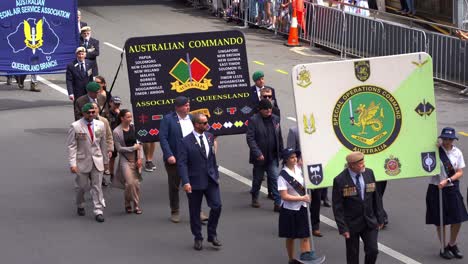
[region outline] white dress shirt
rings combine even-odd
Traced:
[[[203,141],[205,148],[207,157],[208,157],[210,149],[209,146],[208,141],[205,135],[206,134],[201,134],[197,133],[194,129],[193,132],[193,133],[198,143],[198,144],[200,148],[200,136],[203,136]]]
[[[184,119],[177,114],[180,126],[181,126],[182,133],[183,137],[184,137],[191,133],[194,129],[193,124],[188,114]]]
[[[278,191],[287,190],[288,195],[296,196],[300,196],[292,186],[280,175],[279,174],[278,181]],[[282,206],[287,209],[291,210],[298,211],[300,210],[301,206],[307,207],[307,203],[302,201],[288,201],[282,200]],[[289,169],[290,168],[285,167],[281,170],[285,171],[297,181],[302,184],[304,180],[302,174],[302,170],[297,166],[295,166],[295,168],[294,172]]]

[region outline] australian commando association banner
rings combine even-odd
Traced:
[[[164,115],[174,110],[174,99],[182,94],[190,99],[191,112],[201,112],[208,116],[211,133],[215,135],[225,135],[245,133],[254,106],[250,97],[248,65],[245,44],[245,39],[242,33],[238,31],[211,32],[130,38],[126,42],[125,47],[132,105],[135,119],[135,125],[140,141],[145,142],[159,141],[159,125]]]

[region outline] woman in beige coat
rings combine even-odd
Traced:
[[[142,149],[141,144],[137,143],[135,130],[132,121],[132,113],[126,109],[122,109],[119,114],[118,117],[121,122],[119,126],[114,129],[113,133],[115,150],[119,153],[117,166],[115,168],[115,176],[113,180],[113,186],[125,189],[125,209],[127,213],[132,213],[141,214],[142,212],[140,205],[140,188],[142,160]],[[132,209],[132,202],[134,207]]]

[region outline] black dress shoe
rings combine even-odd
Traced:
[[[450,259],[454,258],[454,256],[448,248],[449,247],[445,247],[443,251],[440,251],[440,255],[439,253],[440,257],[441,257],[445,259]]]
[[[212,243],[212,246],[216,248],[218,248],[222,247],[222,246],[221,242],[216,238],[218,237],[214,237],[210,239],[208,239],[208,242]]]
[[[195,246],[193,246],[195,250],[199,251],[203,249],[203,245],[202,240],[195,240],[194,245]]]
[[[101,222],[101,223],[105,221],[105,220],[102,214],[97,214],[99,215],[96,215],[95,219],[97,222]]]
[[[455,258],[462,259],[463,257],[463,255],[459,250],[457,246],[458,245],[451,246],[449,245],[445,248],[447,249],[452,253]]]
[[[326,207],[331,207],[329,200],[324,200],[323,202],[323,206]]]
[[[80,216],[85,216],[85,209],[83,208],[77,208],[77,214]]]

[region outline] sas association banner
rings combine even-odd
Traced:
[[[79,44],[79,38],[77,16],[77,0],[9,0],[0,2],[0,36],[2,40],[0,43],[0,74],[4,75],[21,74],[36,74],[53,73],[65,70],[67,64],[71,62],[75,57],[74,53]]]
[[[211,133],[215,135],[225,135],[245,133],[249,118],[253,112],[254,108],[250,93],[248,64],[245,45],[245,39],[241,31],[221,31],[198,33],[130,38],[126,41],[125,49],[135,125],[140,141],[145,142],[159,141],[159,126],[164,115],[174,110],[174,99],[182,94],[190,99],[191,112],[201,112],[208,116]]]
[[[373,169],[377,181],[436,175],[440,170],[437,162],[438,152],[436,147],[437,133],[437,123],[431,57],[424,52],[411,54],[355,60],[298,65],[294,67],[292,76],[304,170],[308,188],[319,188],[332,186],[334,178],[344,169],[346,164],[345,158],[351,151],[362,151],[365,155],[366,167]]]

